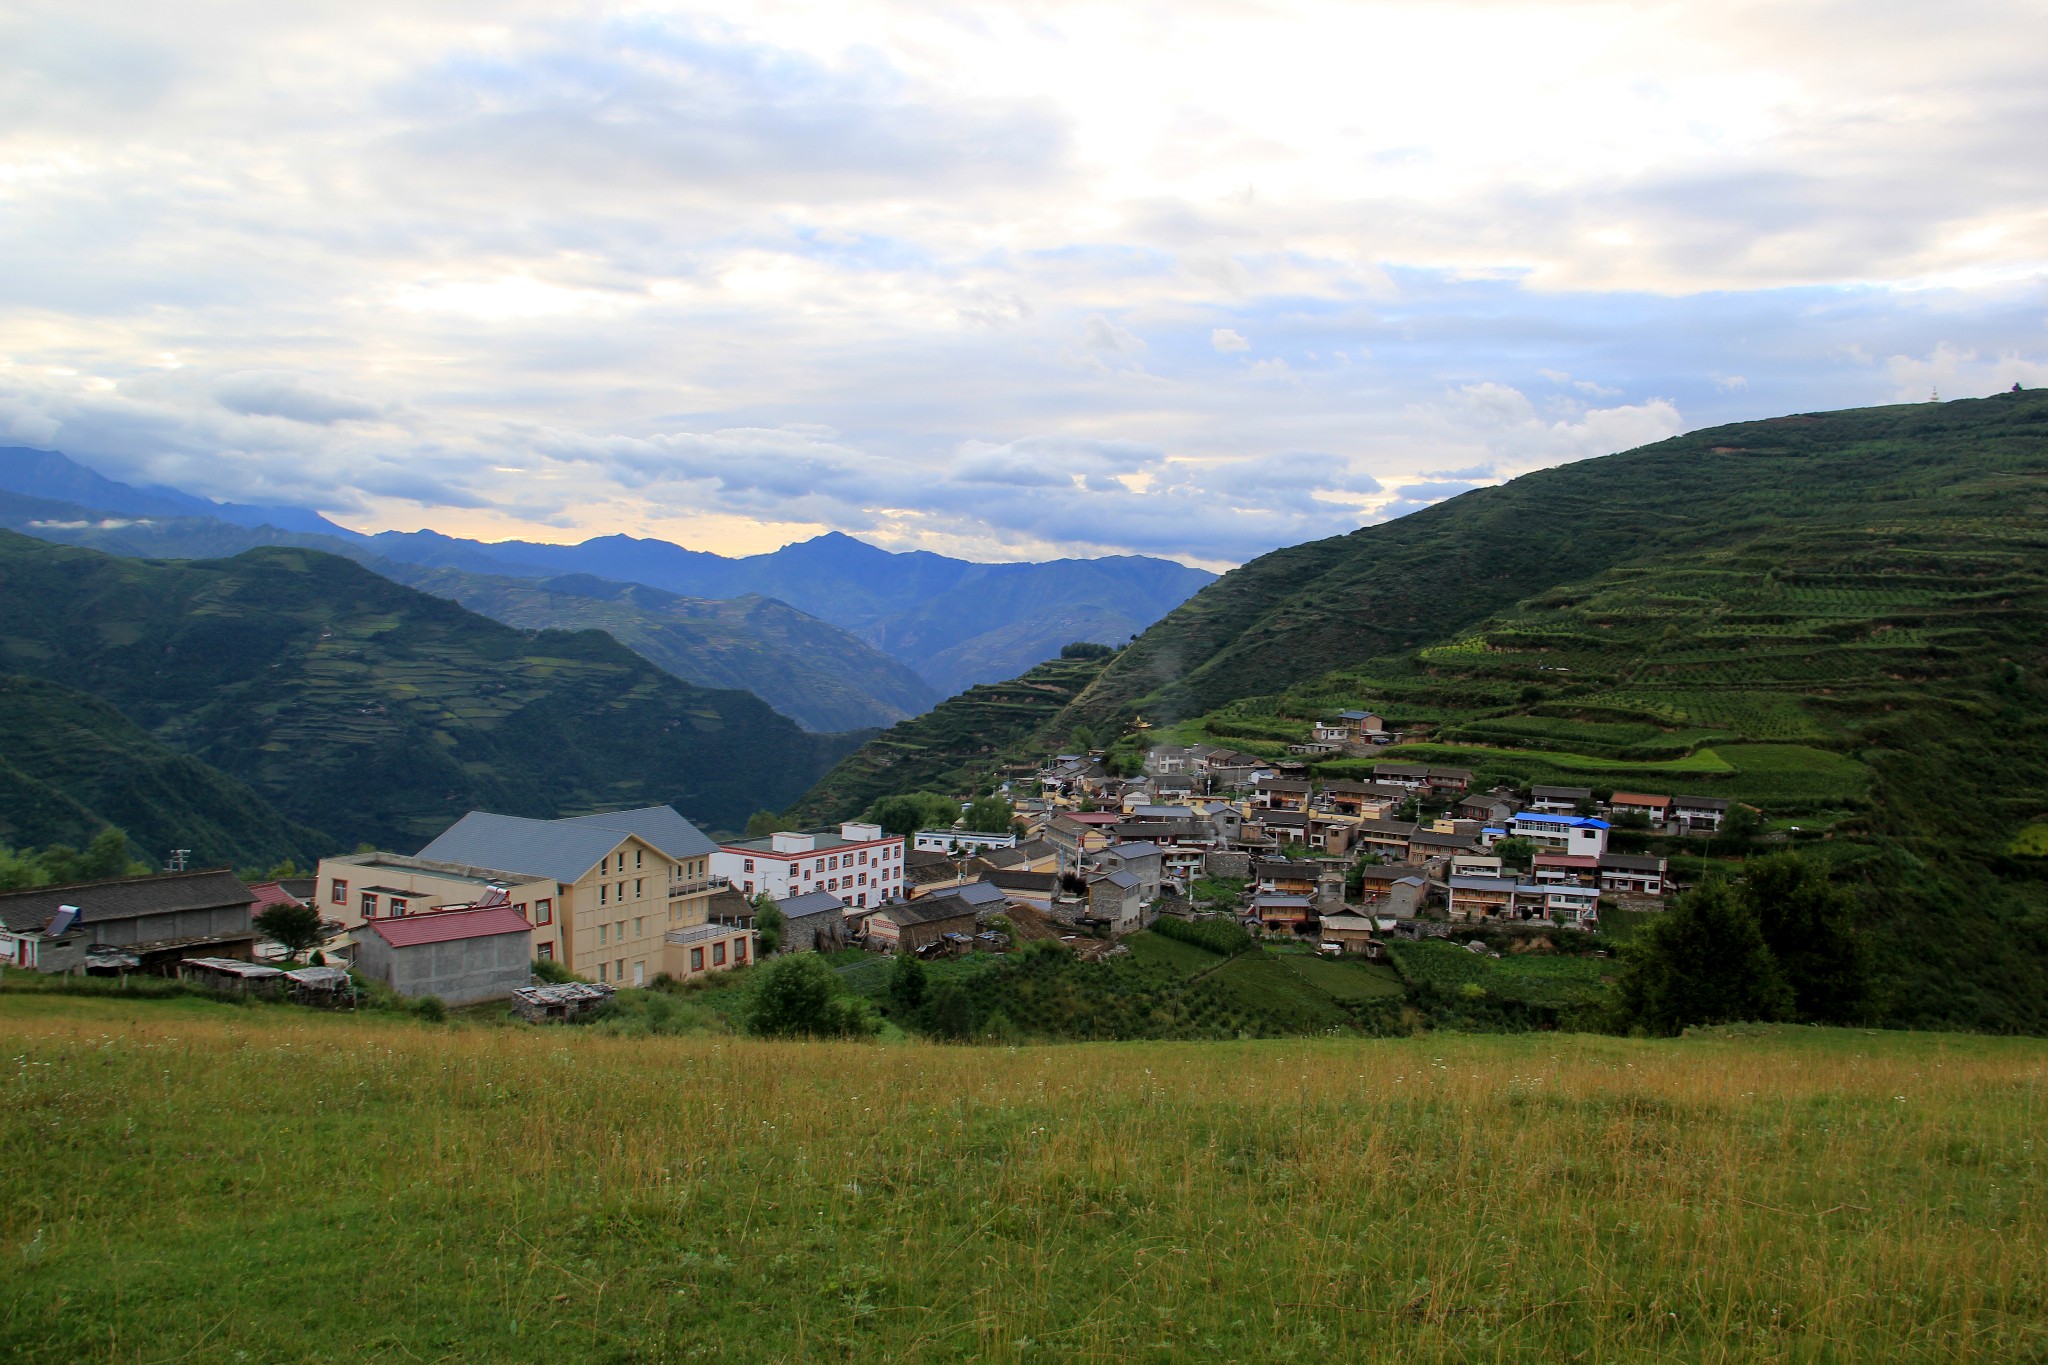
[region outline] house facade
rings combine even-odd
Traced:
[[[832,893],[850,907],[869,908],[903,896],[906,840],[887,834],[876,824],[846,821],[833,832],[779,832],[763,838],[719,844],[711,857],[711,870],[748,895],[765,894],[779,900],[818,891]]]
[[[1605,852],[1609,825],[1599,818],[1532,811],[1518,813],[1511,823],[1511,833],[1516,837],[1527,839],[1542,849],[1583,856],[1598,856]]]
[[[507,905],[368,920],[357,937],[355,970],[411,999],[432,994],[452,1006],[505,997],[530,984],[534,953],[529,922]]]
[[[324,857],[317,866],[313,904],[327,923],[338,924],[342,930],[320,946],[328,956],[355,961],[361,941],[358,931],[371,922],[446,911],[473,905],[495,888],[503,890],[511,907],[529,922],[535,956],[550,960],[566,960],[563,939],[568,921],[559,911],[560,894],[554,878],[384,852]]]
[[[554,936],[534,945],[537,957],[547,944],[557,960],[585,979],[615,985],[644,985],[657,974],[686,975],[692,948],[709,948],[713,939],[725,945],[726,966],[735,965],[735,943],[741,962],[753,958],[752,930],[723,926],[723,935],[705,935],[712,894],[726,884],[710,867],[717,846],[672,808],[664,806],[547,821],[472,811],[422,850],[419,859],[482,868],[499,868],[521,878],[553,883]]]
[[[0,965],[49,973],[101,970],[176,975],[184,957],[197,956],[250,960],[257,935],[252,923],[253,894],[231,872],[221,869],[77,883],[0,894]]]

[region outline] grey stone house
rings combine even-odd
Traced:
[[[847,929],[845,917],[846,903],[829,892],[811,891],[776,902],[785,920],[779,951],[784,953],[842,947],[846,943]]]

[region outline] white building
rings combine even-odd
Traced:
[[[971,853],[994,848],[1013,848],[1017,846],[1017,837],[1014,832],[996,833],[984,833],[962,830],[922,830],[915,833],[913,845],[915,851],[949,853],[956,852]]]
[[[829,892],[850,907],[869,908],[902,896],[906,840],[885,834],[879,825],[848,821],[837,832],[779,832],[764,838],[723,843],[711,858],[712,874],[728,878],[732,886],[750,897],[764,893],[778,900],[819,891]]]
[[[1515,816],[1511,823],[1512,836],[1531,840],[1537,847],[1577,856],[1598,856],[1605,852],[1609,826],[1607,822],[1591,817],[1532,811],[1525,811]]]

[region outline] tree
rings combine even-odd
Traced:
[[[1670,909],[1649,924],[1627,948],[1616,991],[1625,1020],[1654,1034],[1675,1035],[1689,1025],[1789,1018],[1793,1008],[1792,994],[1750,908],[1729,884],[1715,880],[1678,899]]]
[[[1532,866],[1536,847],[1530,839],[1519,837],[1506,837],[1493,844],[1493,853],[1502,860],[1504,865],[1526,870]]]
[[[789,821],[773,812],[764,809],[757,811],[749,817],[745,831],[746,838],[759,838],[778,832],[790,830],[793,826]]]
[[[1078,659],[1094,660],[1108,658],[1117,652],[1114,646],[1084,641],[1077,641],[1063,646],[1060,653],[1060,658],[1069,660]]]
[[[758,955],[770,956],[779,950],[787,920],[772,897],[763,892],[753,901],[755,913],[754,926],[758,939]]]
[[[879,825],[889,834],[907,838],[922,830],[951,828],[960,815],[958,802],[927,791],[885,797],[877,801],[868,811],[868,820]]]
[[[1756,808],[1739,803],[1732,804],[1721,822],[1714,840],[1716,844],[1734,851],[1748,850],[1763,832],[1764,822],[1761,814]]]
[[[761,1037],[819,1037],[857,1036],[872,1033],[878,1026],[862,1001],[845,996],[843,984],[837,974],[817,955],[806,953],[781,957],[769,964],[746,1017],[748,1031]]]
[[[973,1034],[974,1024],[972,1002],[960,981],[949,979],[943,981],[931,992],[925,1013],[927,1029],[940,1037],[954,1040],[965,1039]]]
[[[295,901],[271,906],[255,917],[253,923],[257,930],[286,949],[289,957],[295,960],[301,952],[317,946],[323,938],[319,911],[313,907]]]
[[[1077,752],[1084,755],[1090,752],[1095,746],[1095,735],[1091,728],[1085,725],[1076,725],[1071,732],[1071,742]]]
[[[887,987],[889,999],[894,1012],[905,1019],[915,1013],[924,1002],[927,994],[928,976],[924,964],[911,954],[901,954],[896,959],[891,971]]]
[[[1824,869],[1793,853],[1779,853],[1749,863],[1741,885],[1741,895],[1758,920],[1759,927],[1793,994],[1794,1017],[1802,1022],[1849,1023],[1865,1018],[1871,999],[1871,961],[1868,945],[1856,929],[1854,896],[1847,889],[1831,884]]]
[[[964,817],[966,830],[983,833],[1005,833],[1011,828],[1014,812],[1008,801],[996,796],[988,796],[974,801],[968,808]]]

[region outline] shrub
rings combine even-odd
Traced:
[[[843,1037],[872,1035],[879,1027],[864,1001],[847,996],[839,977],[817,954],[805,953],[776,959],[768,965],[746,1016],[747,1031],[764,1037]]]
[[[1151,926],[1153,931],[1165,937],[1188,943],[1226,957],[1244,951],[1252,945],[1250,935],[1241,925],[1227,919],[1183,920],[1169,916],[1163,916]]]
[[[428,994],[417,999],[412,1007],[415,1014],[422,1020],[432,1023],[443,1023],[447,1018],[447,1005],[438,995]]]
[[[536,980],[546,984],[564,984],[574,979],[574,973],[562,962],[551,959],[535,959],[531,965],[531,971]]]

